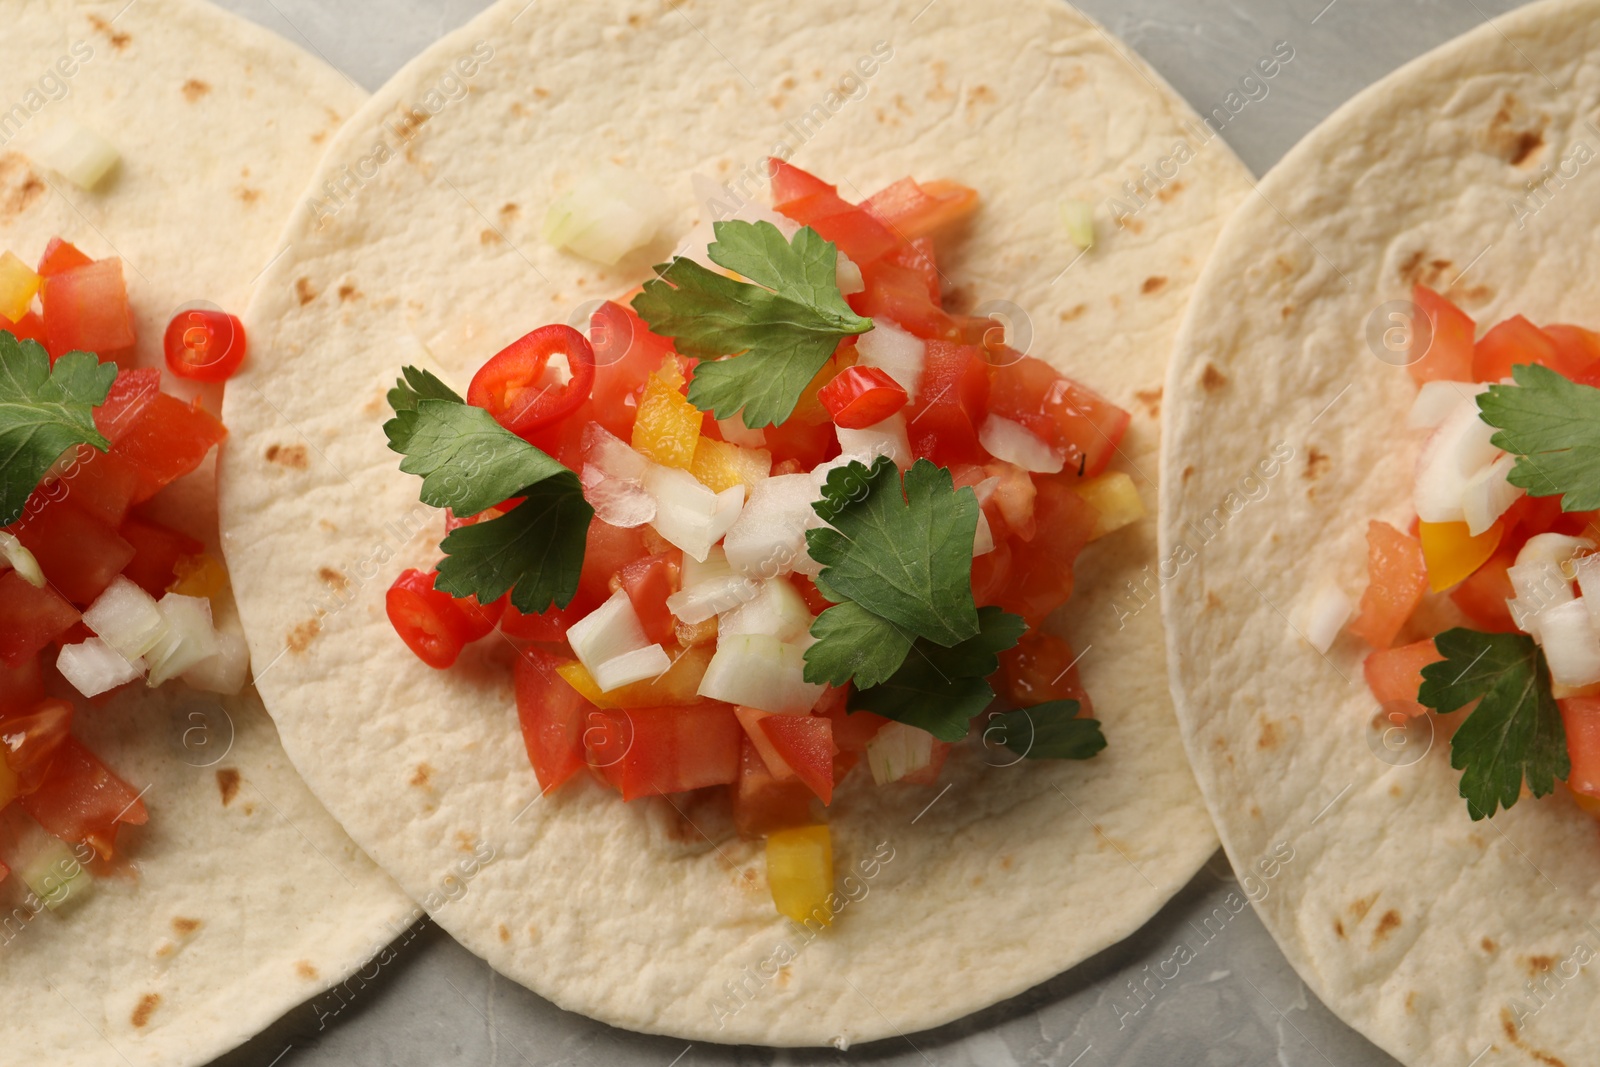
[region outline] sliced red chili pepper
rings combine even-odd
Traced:
[[[491,358],[475,375],[468,390],[468,403],[488,410],[503,427],[524,438],[557,423],[578,409],[590,396],[595,380],[595,355],[586,337],[568,325],[556,324],[535,329]],[[546,380],[546,369],[552,356],[565,356],[572,375],[565,384],[555,385]]]
[[[201,382],[222,382],[231,377],[240,367],[246,354],[246,334],[238,317],[219,310],[192,308],[180,312],[173,317],[164,334],[163,343],[166,363],[173,375]]]
[[[898,412],[908,403],[908,395],[905,389],[883,370],[874,367],[852,366],[840,372],[818,392],[818,397],[831,416],[836,426],[849,429],[862,429],[876,424]]]
[[[454,598],[434,588],[435,574],[409,569],[401,573],[386,594],[386,612],[398,635],[423,662],[437,669],[446,669],[454,664],[474,629],[473,623],[464,615]]]

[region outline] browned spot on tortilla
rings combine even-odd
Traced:
[[[970,885],[975,888],[981,887],[984,881],[984,877],[981,874],[972,878]]]
[[[414,108],[406,111],[394,126],[396,134],[407,141],[414,136],[417,130],[429,120],[430,116],[426,111]]]
[[[1206,391],[1214,392],[1227,385],[1227,379],[1212,363],[1207,363],[1202,376],[1202,384]]]
[[[323,130],[311,135],[311,139],[312,143],[320,145],[325,141],[330,131]]]
[[[94,28],[107,36],[113,47],[119,51],[123,50],[131,40],[131,35],[124,32],[113,31],[110,24],[102,18],[96,15],[89,15],[89,21]]]
[[[1181,475],[1181,480],[1186,483],[1189,481],[1196,472],[1196,468],[1192,465],[1188,465],[1184,469]]]
[[[483,229],[480,234],[480,243],[485,246],[500,243],[504,240],[499,233],[492,229]]]
[[[551,95],[549,90],[539,87],[535,87],[533,91],[536,98],[541,100],[546,99]]]
[[[237,794],[241,779],[240,772],[234,768],[222,768],[216,771],[216,778],[223,806],[228,806]]]
[[[1014,857],[1008,854],[1001,857],[999,865],[1002,870],[1010,870],[1014,865]]]
[[[1407,1014],[1415,1014],[1415,1010],[1416,1000],[1418,995],[1416,991],[1408,991],[1404,1003],[1404,1007]]]
[[[1159,190],[1156,195],[1159,200],[1165,203],[1169,202],[1186,188],[1185,184],[1180,180],[1173,182]]]
[[[361,299],[363,295],[353,283],[344,283],[339,286],[337,290],[337,294],[341,302],[346,302],[357,299]]]
[[[314,981],[319,977],[319,973],[315,966],[306,960],[296,961],[295,968],[296,974],[301,978],[308,981]]]
[[[184,83],[181,91],[188,102],[192,103],[196,102],[211,91],[211,85],[201,80],[191,78]]]
[[[163,941],[155,952],[157,958],[164,959],[172,955],[175,951],[175,947],[171,941]]]
[[[319,579],[337,590],[344,590],[349,586],[349,580],[340,572],[328,567],[321,567],[318,572]]]
[[[1157,387],[1152,389],[1136,391],[1134,395],[1149,410],[1151,418],[1159,418],[1163,393],[1162,387]]]
[[[1485,952],[1492,953],[1496,951],[1497,947],[1496,943],[1490,938],[1484,937],[1481,942],[1481,946]]]
[[[788,965],[782,965],[779,969],[777,980],[780,988],[786,988],[792,978],[792,968]]]
[[[1270,720],[1266,720],[1262,724],[1257,743],[1258,748],[1266,750],[1275,748],[1282,742],[1282,733],[1277,722]]]
[[[636,13],[630,13],[627,17],[627,22],[630,27],[637,28],[643,24],[643,17]]]
[[[142,1028],[147,1025],[152,1014],[161,1003],[162,999],[159,994],[149,993],[142,997],[132,1013],[131,1018],[132,1025],[136,1028]]]
[[[1164,288],[1168,282],[1168,278],[1165,276],[1154,275],[1146,278],[1141,287],[1141,292],[1147,295],[1158,292]]]
[[[511,941],[511,933],[508,927],[502,924],[497,927],[497,935],[503,943]]]
[[[1419,250],[1410,255],[1399,267],[1398,272],[1402,281],[1414,285],[1420,278],[1420,270],[1422,262],[1426,256],[1425,251]]]
[[[1519,1039],[1519,1034],[1514,1019],[1507,1009],[1502,1008],[1500,1015],[1501,1020],[1504,1031],[1512,1042],[1516,1043]]]
[[[1281,255],[1276,257],[1275,261],[1280,273],[1286,276],[1293,274],[1296,269],[1294,262]]]
[[[267,461],[298,470],[305,470],[309,466],[307,450],[304,445],[282,445],[274,444],[268,446],[264,454]]]
[[[1508,161],[1515,166],[1519,166],[1545,144],[1542,131],[1527,131],[1517,136],[1513,145],[1512,153]]]
[[[1541,973],[1547,972],[1552,969],[1556,961],[1552,956],[1539,955],[1525,958],[1524,963],[1530,977],[1535,977]]]
[[[1144,224],[1137,219],[1131,216],[1123,216],[1119,221],[1119,225],[1123,228],[1128,230],[1136,235],[1141,235],[1144,231]]]
[[[1302,476],[1308,480],[1315,480],[1331,463],[1331,457],[1312,446],[1308,451],[1306,466]]]
[[[1334,921],[1334,929],[1337,936],[1341,939],[1345,939],[1346,935],[1342,920],[1336,917]]]
[[[321,628],[320,618],[313,618],[295,626],[287,636],[286,641],[288,648],[295,653],[304,653],[309,647],[312,641],[320,634]]]
[[[1206,610],[1216,610],[1222,608],[1222,603],[1213,591],[1208,590],[1206,596]]]
[[[1070,310],[1064,311],[1059,314],[1060,321],[1065,322],[1070,322],[1075,320],[1082,316],[1087,309],[1087,305],[1080,303]]]
[[[181,936],[187,936],[197,931],[203,925],[200,920],[182,917],[176,917],[171,920],[171,924],[175,932]]]
[[[1374,945],[1386,939],[1390,933],[1401,925],[1401,917],[1397,911],[1391,909],[1385,912],[1381,917],[1374,933],[1373,940]]]
[[[1365,916],[1377,899],[1377,893],[1368,897],[1359,899],[1351,904],[1347,909],[1356,922],[1363,920]]]
[[[414,787],[423,788],[429,787],[433,770],[429,764],[423,762],[417,766],[410,780],[410,784]]]
[[[514,202],[508,202],[499,209],[499,213],[502,218],[508,220],[516,218],[519,214],[520,210],[519,206]]]
[[[474,836],[465,831],[458,831],[456,835],[457,841],[457,847],[459,851],[471,853],[477,848],[478,842]]]
[[[1281,316],[1284,320],[1290,318],[1294,312],[1294,308],[1289,305],[1284,305],[1281,310]]]
[[[0,218],[9,218],[19,215],[28,209],[46,192],[48,187],[33,171],[25,158],[15,153],[8,153],[0,157],[0,182],[5,186],[3,198],[0,202]]]
[[[996,95],[987,85],[979,84],[968,91],[966,105],[969,115],[975,112],[980,105],[994,103],[997,99]]]
[[[1258,805],[1252,804],[1250,810],[1251,817],[1259,820],[1262,816],[1262,812]]]
[[[1403,788],[1397,783],[1390,784],[1389,791],[1390,795],[1395,798],[1400,798],[1403,794]]]
[[[295,287],[299,302],[303,306],[315,300],[318,294],[312,287],[307,277],[301,277],[295,281]]]

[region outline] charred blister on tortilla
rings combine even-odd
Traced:
[[[770,166],[775,212],[715,222],[708,247],[662,265],[630,303],[589,304],[588,338],[570,324],[539,327],[488,360],[462,398],[429,372],[408,366],[388,399],[395,415],[383,428],[404,472],[422,476],[422,502],[449,512],[436,572],[404,571],[385,603],[398,635],[431,667],[451,667],[469,644],[495,631],[518,647],[514,678],[520,726],[543,795],[581,772],[627,799],[721,789],[740,832],[765,839],[768,885],[782,914],[831,922],[832,840],[822,809],[858,762],[878,783],[935,784],[951,748],[977,729],[983,746],[1022,759],[1090,759],[1106,744],[1076,671],[1079,655],[1041,624],[1071,595],[1074,562],[1085,545],[1143,518],[1144,506],[1130,476],[1108,470],[1132,416],[1026,352],[1034,337],[1026,311],[1000,300],[966,316],[946,309],[931,234],[971,213],[977,193],[951,183],[898,182],[857,206],[816,177],[776,159]]]

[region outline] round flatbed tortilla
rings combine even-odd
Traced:
[[[831,821],[843,911],[822,935],[777,916],[768,892],[761,843],[739,840],[719,806],[658,797],[628,805],[584,779],[541,798],[518,728],[507,641],[482,641],[451,672],[430,671],[403,646],[384,615],[384,592],[402,568],[435,564],[444,517],[424,506],[384,440],[385,395],[404,363],[423,365],[461,389],[487,357],[538,324],[587,320],[595,301],[627,294],[708,212],[692,190],[699,174],[765,204],[765,158],[786,153],[856,200],[903,176],[954,179],[979,189],[984,206],[968,228],[939,242],[954,310],[1002,313],[1027,348],[1135,412],[1115,468],[1130,473],[1153,508],[1161,381],[1177,322],[1216,232],[1249,185],[1242,165],[1149,68],[1069,6],[1037,0],[1011,5],[1001,20],[983,3],[783,5],[707,0],[677,7],[621,0],[556,11],[521,2],[501,3],[409,65],[344,128],[246,319],[261,356],[229,390],[222,493],[225,539],[255,657],[281,660],[261,686],[296,766],[367,851],[419,898],[478,852],[489,856],[437,921],[493,967],[563,1007],[626,1028],[715,1041],[837,1046],[935,1026],[1025,990],[1128,935],[1186,883],[1215,847],[1172,724],[1154,590],[1131,599],[1127,587],[1155,557],[1151,519],[1089,548],[1062,619],[1111,747],[1090,762],[1008,765],[976,744],[958,746],[939,787],[875,788],[857,774],[836,795]],[[648,176],[677,220],[656,243],[608,269],[556,250],[538,237],[546,207],[606,160]],[[1101,241],[1081,259],[1060,219],[1068,200],[1096,204]]]
[[[254,691],[224,699],[173,685],[151,692],[121,692],[99,707],[78,706],[73,731],[144,797],[150,821],[121,829],[118,866],[80,903],[56,913],[30,904],[15,873],[0,888],[0,994],[6,1005],[5,1062],[181,1066],[208,1062],[353,972],[404,929],[415,908],[346,836],[298,779]],[[179,305],[200,299],[240,311],[314,165],[363,94],[326,66],[267,32],[207,4],[175,0],[94,3],[29,1],[8,7],[0,49],[0,246],[31,262],[57,234],[97,258],[119,255],[136,317],[139,364],[161,366],[161,333]],[[91,193],[30,162],[31,140],[65,117],[95,130],[121,151],[119,167]],[[156,517],[217,547],[213,470],[206,467],[153,500]],[[214,412],[220,401],[215,388],[200,394]]]
[[[1600,324],[1599,249],[1586,235],[1600,218],[1594,163],[1600,139],[1600,3],[1560,0],[1515,11],[1416,61],[1357,96],[1289,154],[1228,225],[1188,313],[1169,383],[1163,471],[1162,561],[1174,689],[1188,751],[1235,870],[1258,881],[1275,875],[1256,909],[1299,974],[1333,1011],[1406,1064],[1591,1063],[1600,1029],[1583,973],[1600,947],[1595,901],[1600,855],[1594,824],[1564,791],[1474,823],[1450,765],[1449,734],[1464,716],[1424,717],[1404,731],[1391,729],[1363,680],[1364,642],[1343,634],[1324,657],[1301,638],[1311,602],[1326,582],[1357,598],[1365,587],[1368,520],[1410,525],[1414,463],[1425,434],[1404,428],[1416,390],[1406,369],[1414,283],[1445,292],[1485,328],[1518,313],[1542,323]],[[1433,621],[1452,624],[1442,596]]]

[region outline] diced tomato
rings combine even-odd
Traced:
[[[799,592],[809,611],[814,615],[819,615],[829,607],[833,606],[831,601],[822,595],[810,577],[795,572],[787,577]]]
[[[1473,361],[1473,380],[1480,382],[1496,382],[1512,376],[1512,367],[1517,364],[1537,364],[1550,367],[1556,359],[1557,350],[1552,340],[1541,330],[1523,316],[1517,315],[1494,326],[1476,343]]]
[[[36,313],[30,310],[14,323],[0,315],[0,330],[9,332],[19,340],[33,340],[48,349],[47,337],[42,318]]]
[[[788,163],[774,158],[769,160],[774,210],[815,230],[858,264],[866,264],[878,259],[899,246],[903,240],[873,214],[846,201],[838,195],[836,188]]]
[[[620,586],[625,590],[647,636],[652,643],[669,644],[675,639],[675,618],[667,605],[667,599],[677,589],[677,578],[682,566],[682,553],[676,551],[649,556],[632,561],[619,570]]]
[[[120,259],[114,257],[82,265],[45,276],[40,295],[50,355],[54,359],[69,351],[82,350],[105,358],[132,347],[136,340],[132,312],[128,300]]]
[[[598,605],[609,598],[612,592],[611,579],[630,563],[650,554],[646,548],[643,528],[623,528],[612,526],[595,517],[591,522],[587,532],[585,555],[580,578],[579,597]]]
[[[914,455],[944,466],[966,463],[982,464],[990,458],[978,441],[977,428],[982,422],[990,393],[988,368],[978,347],[941,341],[928,341],[924,369],[917,399],[907,412],[908,434]]]
[[[548,653],[532,648],[522,651],[513,670],[519,722],[529,757],[543,792],[547,793],[561,785],[582,767],[584,762],[584,733],[594,706],[563,680],[556,670],[561,661]]]
[[[42,663],[38,655],[25,658],[15,666],[0,661],[0,721],[25,713],[45,699]]]
[[[1000,654],[1001,672],[1001,695],[1019,707],[1029,707],[1055,700],[1077,700],[1080,705],[1080,716],[1093,717],[1092,703],[1082,684],[1077,667],[1078,657],[1066,641],[1043,630],[1029,629],[1013,648]]]
[[[765,428],[766,447],[773,455],[774,468],[786,461],[796,463],[802,470],[809,470],[838,454],[837,435],[831,423],[810,424],[792,416],[782,424]],[[774,469],[774,473],[783,473]]]
[[[976,190],[948,181],[936,180],[920,184],[906,177],[876,193],[863,203],[863,207],[905,239],[921,238],[960,220],[973,212],[979,204]]]
[[[595,364],[595,376],[591,397],[594,419],[624,441],[630,441],[640,393],[649,377],[674,350],[671,341],[651,333],[645,323],[628,306],[608,301],[595,311],[591,319],[590,332]]]
[[[595,354],[586,337],[568,325],[554,324],[534,329],[492,357],[474,375],[467,394],[468,403],[486,410],[505,428],[525,438],[557,424],[578,409],[590,396],[595,380]],[[571,371],[569,380],[559,383],[547,375],[551,358],[562,357]]]
[[[972,583],[974,602],[980,606],[996,605],[1010,583],[1016,553],[1009,541],[997,537],[995,549],[972,560]]]
[[[80,613],[63,596],[48,585],[41,589],[34,588],[13,569],[0,574],[0,662],[13,667],[21,666],[61,636],[81,619]]]
[[[0,753],[15,779],[18,796],[25,796],[36,791],[43,785],[62,746],[69,739],[73,709],[72,705],[62,700],[42,700],[25,713],[5,719],[0,727]]]
[[[1577,532],[1569,528],[1562,529],[1565,520],[1571,518],[1562,511],[1561,497],[1552,495],[1543,497],[1523,496],[1516,500],[1501,519],[1507,531],[1502,540],[1501,549],[1519,552],[1533,536],[1547,532]]]
[[[741,835],[748,838],[759,837],[773,831],[808,825],[814,821],[811,812],[814,795],[810,787],[796,777],[785,781],[775,778],[752,743],[746,737],[741,746],[739,778],[732,796],[732,809],[736,828]]]
[[[1484,564],[1449,594],[1451,598],[1478,630],[1495,633],[1516,633],[1518,629],[1513,620],[1507,602],[1516,595],[1507,572],[1516,561],[1518,551],[1504,546]]]
[[[565,641],[569,627],[588,615],[598,604],[580,597],[564,608],[552,608],[541,615],[525,615],[508,603],[499,623],[501,631],[508,636],[520,640],[548,643]]]
[[[771,715],[762,719],[759,726],[793,772],[826,804],[830,804],[833,789],[834,749],[832,738],[832,721],[828,716],[802,715]]]
[[[1363,669],[1367,683],[1374,696],[1386,711],[1414,716],[1424,714],[1428,709],[1417,700],[1423,680],[1422,668],[1443,658],[1432,639],[1404,646],[1374,651],[1364,661]]]
[[[122,371],[113,383],[105,403],[93,411],[96,429],[114,445],[132,428],[137,417],[160,391],[161,375],[155,368],[137,368]]]
[[[180,312],[170,321],[163,337],[164,357],[169,370],[176,376],[202,382],[222,382],[230,378],[241,366],[246,354],[247,340],[243,325],[237,317],[219,310],[192,308]]]
[[[1069,599],[1074,584],[1073,567],[1079,553],[1092,537],[1097,521],[1097,513],[1073,490],[1059,480],[1042,478],[1038,482],[1036,502],[1037,532],[1033,540],[1014,545],[1011,579],[997,603],[1007,610],[1020,615],[1032,626],[1037,626],[1047,615]]]
[[[1408,370],[1418,385],[1435,380],[1470,381],[1474,360],[1474,343],[1476,324],[1450,300],[1423,285],[1416,285],[1413,294],[1413,301],[1417,309],[1426,316],[1430,330],[1429,346],[1423,356],[1410,364]]]
[[[837,426],[849,429],[863,429],[887,419],[905,407],[909,399],[906,390],[884,371],[873,367],[853,366],[842,371],[819,391],[819,397]]]
[[[930,785],[935,784],[953,746],[950,742],[934,739],[929,762],[925,767],[905,775],[899,780],[903,783],[917,785]]]
[[[60,483],[74,505],[114,527],[121,525],[133,500],[140,492],[144,483],[140,473],[120,456],[88,447],[80,447],[75,463],[69,466]]]
[[[114,453],[138,471],[144,482],[135,502],[146,500],[174,481],[198,468],[212,448],[226,438],[227,432],[222,423],[196,403],[188,404],[158,391],[135,408],[130,405],[127,417],[118,421]]]
[[[1558,701],[1562,717],[1571,767],[1567,781],[1568,787],[1575,793],[1585,796],[1600,797],[1600,698],[1588,697],[1575,697]]]
[[[69,498],[46,506],[10,529],[35,557],[49,582],[66,598],[82,608],[92,603],[135,556],[134,546],[119,536],[114,528],[76,508]]]
[[[509,594],[487,605],[482,605],[475,595],[451,598],[466,624],[466,628],[463,632],[464,640],[469,643],[479,640],[495,630],[509,604]]]
[[[48,243],[39,263],[37,273],[43,276],[58,274],[91,264],[93,260],[70,243],[58,237],[52,237]]]
[[[1369,524],[1369,585],[1361,599],[1359,616],[1349,627],[1350,632],[1363,639],[1376,650],[1388,649],[1415,610],[1427,588],[1427,572],[1420,543],[1386,523],[1374,521]]]
[[[175,581],[178,561],[185,556],[196,556],[205,550],[200,541],[161,524],[133,516],[126,520],[119,531],[122,538],[131,544],[135,551],[133,559],[124,569],[124,575],[152,596],[160,599]]]
[[[767,733],[760,728],[761,721],[775,713],[745,706],[735,706],[735,715],[749,742],[754,746],[773,776],[781,782],[795,779],[795,772],[782,755]]]
[[[1020,423],[1066,455],[1066,469],[1088,479],[1100,475],[1110,461],[1130,423],[1131,414],[1078,383],[1064,377],[1040,360],[1024,356],[993,367],[989,409],[995,415]]]
[[[115,774],[76,739],[68,737],[58,750],[47,779],[38,791],[20,801],[25,811],[48,832],[69,843],[88,842],[103,860],[113,857],[118,825],[143,825],[149,817],[139,792]]]
[[[599,744],[589,731],[590,758],[621,791],[625,800],[733,783],[738,781],[740,745],[743,733],[730,705],[708,702],[688,706],[607,711],[597,710],[597,715],[622,728],[621,736],[610,730]]]
[[[437,669],[446,669],[455,663],[473,630],[473,624],[464,616],[451,596],[434,588],[436,573],[409,569],[400,574],[386,594],[386,613],[396,632],[410,649],[426,664]]]
[[[923,281],[927,288],[929,301],[936,307],[942,307],[942,285],[932,240],[928,237],[920,237],[904,245],[886,257],[886,261],[898,267],[915,272]]]
[[[1578,326],[1557,324],[1543,327],[1543,332],[1556,349],[1551,367],[1570,379],[1585,384],[1593,385],[1600,369],[1600,334]]]
[[[865,290],[848,296],[847,301],[858,314],[868,317],[889,319],[914,335],[927,340],[958,342],[962,334],[960,323],[942,309],[939,294],[929,290],[923,269],[903,265],[894,258],[885,258],[875,262],[861,265]]]

